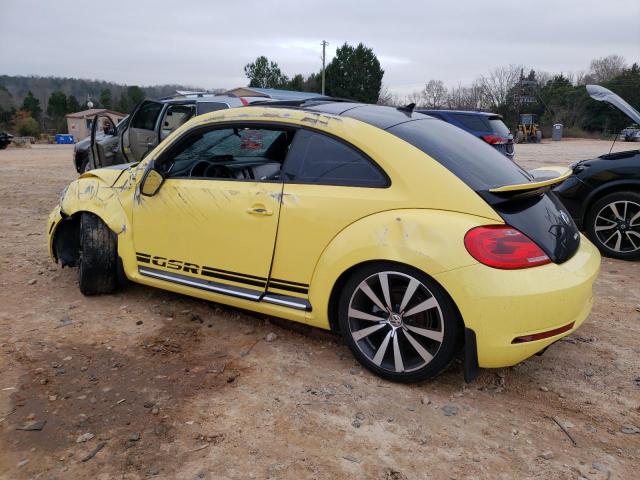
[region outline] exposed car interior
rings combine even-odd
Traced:
[[[160,167],[169,178],[214,178],[263,181],[279,180],[283,164],[294,135],[294,130],[243,127],[229,127],[199,132],[184,139],[159,162]]]
[[[171,105],[166,109],[162,122],[161,135],[161,140],[165,138],[173,131],[193,117],[195,113],[195,105],[191,104],[177,104]]]

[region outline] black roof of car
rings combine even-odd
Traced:
[[[490,112],[474,111],[455,110],[439,109],[416,109],[417,112],[428,114],[448,113],[459,114],[472,115],[503,118],[498,114]]]
[[[271,107],[279,107],[299,109],[307,111],[354,118],[382,129],[387,129],[399,124],[414,120],[427,119],[433,118],[427,115],[401,107],[394,107],[361,103],[338,99],[331,99],[333,100],[290,102],[275,102],[262,104],[262,106]]]

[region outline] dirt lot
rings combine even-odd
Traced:
[[[0,478],[92,479],[133,478],[223,479],[272,478],[460,479],[464,478],[637,479],[640,456],[640,264],[605,259],[596,285],[594,310],[581,330],[551,347],[542,357],[534,357],[514,368],[486,371],[472,385],[463,383],[461,366],[456,364],[434,381],[409,387],[387,383],[362,370],[339,340],[323,332],[293,326],[206,302],[136,285],[111,296],[84,298],[77,289],[76,270],[59,268],[47,258],[45,220],[63,187],[75,177],[69,146],[36,146],[31,149],[9,149],[0,152],[0,243],[3,253],[0,270]],[[548,164],[563,164],[609,151],[610,142],[576,141],[517,146],[517,160],[528,168]],[[35,431],[15,430],[24,424],[43,428]]]

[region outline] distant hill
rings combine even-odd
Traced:
[[[83,107],[89,95],[95,103],[98,100],[103,89],[111,89],[114,105],[129,85],[125,85],[107,81],[56,77],[24,76],[18,76],[0,75],[0,106],[6,110],[12,107],[19,107],[30,90],[39,101],[41,105],[45,110],[50,94],[59,89],[68,96],[73,94]],[[177,90],[204,90],[198,87],[181,85],[155,85],[153,86],[141,86],[147,97],[156,98],[171,95]]]

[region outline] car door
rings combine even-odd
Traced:
[[[122,163],[118,150],[118,146],[119,140],[116,126],[116,121],[107,114],[98,114],[93,118],[90,139],[90,159],[89,168],[100,168],[117,164]]]
[[[282,190],[280,172],[293,132],[283,130],[243,126],[239,124],[222,128],[198,128],[174,142],[158,160],[157,168],[164,172],[165,180],[158,192],[150,197],[141,195],[133,208],[133,236],[138,262],[139,272],[143,275],[195,288],[258,301],[264,292],[269,274],[276,235]]]
[[[159,140],[157,128],[158,120],[164,106],[162,103],[150,100],[143,100],[137,107],[132,114],[129,123],[129,128],[125,134],[128,140],[128,151],[124,150],[130,162],[140,161],[151,148],[148,147],[157,145]]]
[[[380,210],[380,205],[393,206],[393,193],[388,188],[390,182],[385,173],[365,154],[347,143],[316,131],[303,129],[298,132],[291,146],[283,172],[284,185],[278,235],[268,293],[296,297],[307,310],[311,308],[307,299],[308,289],[315,266],[325,248],[338,233],[355,221]]]

